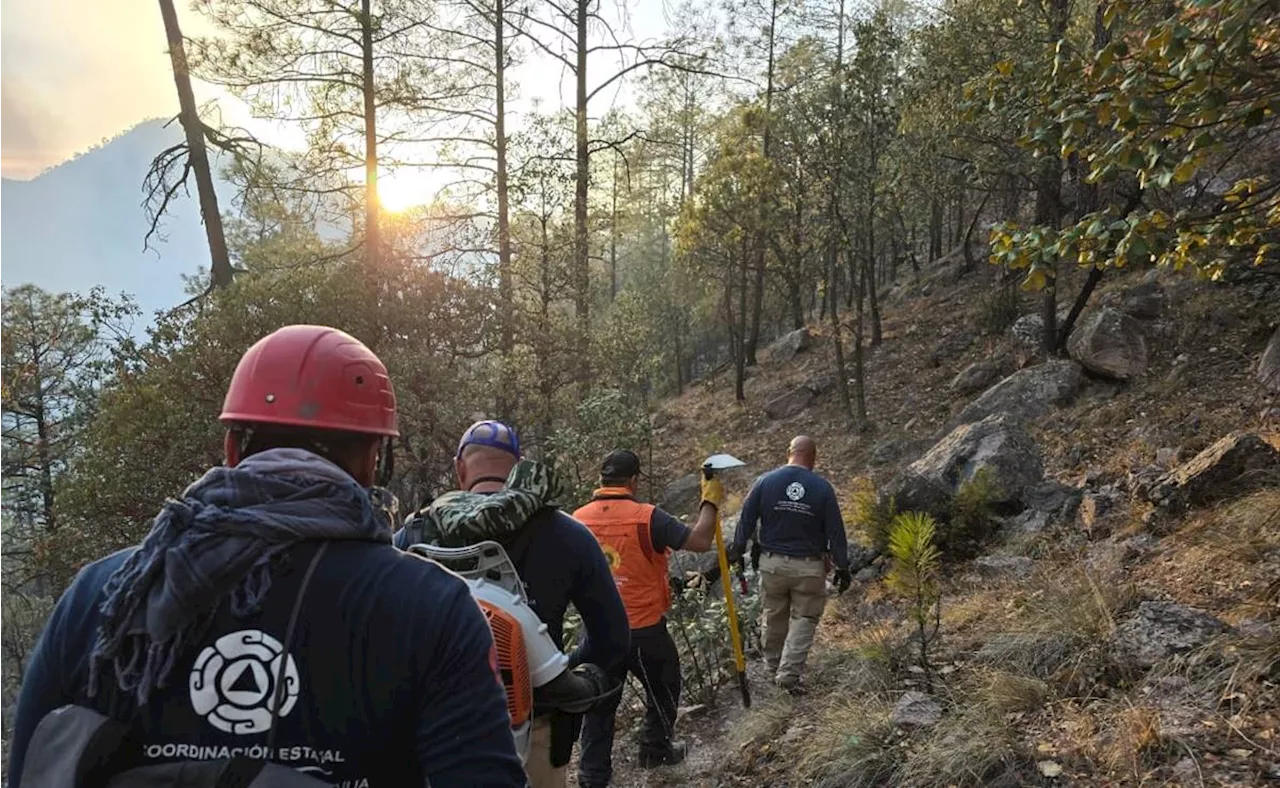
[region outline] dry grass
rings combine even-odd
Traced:
[[[1280,587],[1275,584],[1280,576],[1280,488],[1260,491],[1241,499],[1199,513],[1163,542],[1158,553],[1137,570],[1136,577],[1141,584],[1159,589],[1183,602],[1208,609],[1234,624],[1246,618],[1273,618],[1280,614]]]
[[[892,706],[886,699],[872,695],[835,696],[812,716],[813,728],[796,746],[791,762],[802,784],[832,788],[857,788],[884,784],[895,768],[894,755],[889,749],[894,734],[889,721]]]
[[[1043,707],[1051,692],[1048,684],[1037,678],[997,669],[980,670],[977,678],[979,685],[975,700],[1002,714],[1014,714],[1031,712]]]
[[[912,748],[898,770],[894,784],[909,788],[929,788],[942,785],[973,786],[1010,786],[1025,785],[1028,765],[1018,752],[1016,731],[1003,714],[977,704],[967,706],[953,715],[944,717],[925,739]]]
[[[727,741],[734,750],[741,750],[752,745],[762,745],[776,740],[787,729],[794,711],[794,703],[789,695],[781,694],[764,703],[755,705],[735,725]]]
[[[1132,602],[1132,589],[1122,584],[1101,586],[1083,569],[1075,567],[1041,574],[1028,592],[1013,601],[1019,612],[1011,624],[988,639],[976,656],[980,662],[1007,671],[1048,681],[1061,692],[1069,694],[1079,691],[1109,669],[1103,647],[1114,629],[1116,613]]]

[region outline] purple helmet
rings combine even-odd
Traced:
[[[492,420],[482,420],[471,425],[464,433],[458,445],[455,458],[460,458],[466,446],[475,445],[491,447],[507,452],[519,459],[521,455],[519,440],[515,430],[503,422]]]

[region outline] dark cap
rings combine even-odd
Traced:
[[[641,468],[640,461],[636,454],[628,450],[615,450],[606,455],[602,464],[600,474],[603,479],[624,479],[641,475]]]

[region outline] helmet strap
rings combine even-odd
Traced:
[[[229,428],[224,435],[224,454],[227,467],[235,468],[245,456],[245,451],[251,436],[251,428]]]
[[[394,461],[393,438],[387,436],[383,440],[379,455],[377,469],[375,475],[375,486],[388,487],[394,473]]]

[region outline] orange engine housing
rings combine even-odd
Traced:
[[[533,694],[527,654],[521,627],[516,618],[501,608],[485,600],[477,600],[485,615],[493,634],[502,681],[506,691],[508,708],[513,729],[518,729],[530,721],[533,709]]]

